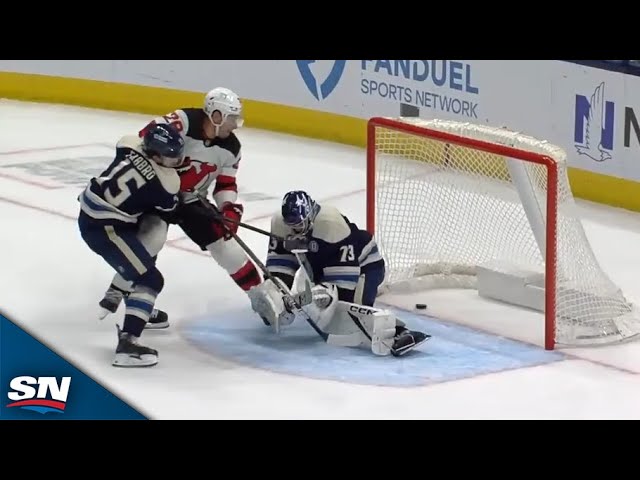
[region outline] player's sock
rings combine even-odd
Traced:
[[[261,282],[261,278],[255,266],[252,262],[248,260],[239,270],[231,275],[231,277],[234,281],[243,291],[248,292],[252,288],[260,284]]]
[[[109,287],[105,293],[103,298],[100,300],[99,305],[101,308],[99,315],[99,319],[103,319],[108,315],[116,312],[123,298],[127,296],[129,292],[126,291],[116,286],[112,283]]]
[[[126,297],[125,302],[126,307],[123,331],[130,333],[137,337],[140,336],[146,324],[149,320],[153,312],[156,299],[157,293],[147,288],[138,287],[136,291],[132,292]]]
[[[109,288],[105,293],[103,299],[98,303],[101,308],[100,319],[105,318],[108,314],[112,314],[116,312],[122,300],[128,296],[130,292],[126,291],[112,283]],[[169,327],[168,314],[162,310],[154,308],[145,327],[147,329],[163,329]]]

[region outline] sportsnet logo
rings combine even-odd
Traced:
[[[29,376],[20,376],[12,379],[10,383],[10,390],[7,396],[13,402],[6,405],[5,407],[18,408],[35,411],[39,413],[44,414],[51,412],[64,413],[65,409],[71,381],[71,377],[61,377],[60,381],[55,377],[40,377],[36,378]]]

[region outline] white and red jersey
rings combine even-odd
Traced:
[[[210,186],[215,182],[213,193],[213,199],[220,208],[226,202],[237,203],[237,189],[236,176],[241,158],[241,143],[233,132],[226,138],[206,139],[203,133],[204,121],[210,121],[202,109],[194,108],[184,108],[154,119],[143,129],[139,133],[139,137],[143,136],[147,129],[156,124],[171,124],[180,131],[185,141],[185,166],[178,169],[181,182],[181,194],[183,203],[189,203],[196,200],[195,193],[206,198]]]

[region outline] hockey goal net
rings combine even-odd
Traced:
[[[635,308],[601,268],[592,250],[579,217],[569,183],[565,152],[557,146],[507,129],[451,121],[377,117],[370,119],[368,126],[367,167],[367,222],[387,263],[387,275],[380,292],[413,291],[431,288],[475,288],[481,296],[543,312],[545,320],[545,349],[552,349],[559,345],[578,346],[613,343],[636,336],[640,331],[640,322]]]

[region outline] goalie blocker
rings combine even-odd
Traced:
[[[430,338],[427,334],[407,329],[403,322],[396,318],[390,311],[339,300],[337,287],[333,284],[311,286],[307,280],[304,287],[295,289],[291,294],[301,306],[303,311],[313,320],[322,331],[328,334],[327,343],[336,346],[370,348],[375,355],[384,356],[391,355],[402,356]],[[297,317],[282,291],[289,292],[288,287],[278,278],[274,276],[274,280],[269,279],[249,292],[253,309],[258,313],[266,324],[276,327],[291,325]]]

